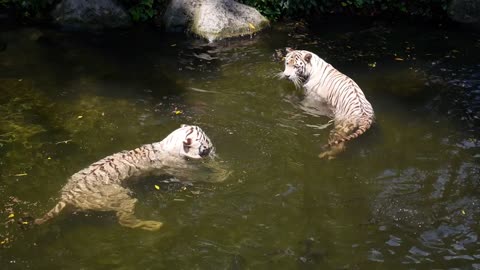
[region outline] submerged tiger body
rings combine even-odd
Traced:
[[[130,196],[131,191],[122,185],[129,179],[146,175],[167,173],[175,175],[185,176],[188,172],[190,159],[201,159],[210,156],[213,152],[213,145],[205,133],[197,126],[182,125],[179,129],[175,130],[162,141],[145,145],[130,151],[123,151],[103,158],[71,176],[68,182],[62,189],[60,199],[56,206],[41,218],[35,220],[35,224],[41,224],[56,216],[66,208],[77,211],[85,211],[89,210],[100,211],[114,211],[120,224],[127,227],[149,230],[157,230],[163,225],[159,221],[141,220],[135,217],[134,210],[136,199]]]
[[[357,137],[366,132],[371,126],[374,120],[374,112],[370,103],[366,98],[360,87],[350,78],[337,70],[331,65],[313,53],[305,50],[293,50],[287,47],[287,54],[285,57],[285,69],[279,76],[290,80],[298,87],[303,87],[305,90],[305,98],[317,100],[326,104],[332,109],[335,126],[331,132],[328,142],[324,147],[325,151],[319,155],[321,159],[325,157],[332,158],[338,153],[344,150],[344,143]]]

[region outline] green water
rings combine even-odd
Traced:
[[[358,22],[339,24],[321,22],[307,29],[300,24],[281,24],[253,38],[211,44],[182,36],[168,36],[149,30],[102,35],[59,32],[53,29],[3,28],[0,41],[7,46],[0,53],[0,258],[1,269],[480,269],[479,210],[480,142],[478,136],[480,97],[480,34],[467,29],[439,26]],[[63,215],[43,226],[25,229],[15,222],[22,216],[40,216],[54,205],[60,190],[70,175],[106,155],[162,139],[182,123],[195,124],[203,128],[215,144],[219,157],[233,172],[224,183],[189,183],[184,186],[164,183],[164,178],[147,179],[132,187],[138,200],[137,214],[141,218],[159,220],[165,224],[159,232],[151,232],[122,228],[109,213]],[[316,158],[332,127],[320,128],[330,119],[303,105],[301,95],[290,82],[277,80],[274,76],[284,68],[270,57],[274,50],[287,46],[311,50],[357,81],[374,107],[377,118],[375,127],[349,145],[347,151],[331,162]]]

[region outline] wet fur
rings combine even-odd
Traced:
[[[287,78],[293,82],[297,88],[305,88],[306,98],[312,98],[325,103],[332,107],[334,114],[335,127],[330,133],[328,143],[323,147],[324,151],[318,156],[321,158],[333,158],[345,149],[345,142],[356,138],[367,131],[371,126],[374,120],[374,112],[371,105],[358,85],[350,78],[337,70],[312,52],[287,48],[287,54],[285,57],[285,70],[277,75],[282,78]]]
[[[213,147],[209,139],[199,127],[183,125],[160,142],[144,145],[131,151],[124,151],[105,157],[71,176],[67,183],[63,188],[59,202],[47,213],[42,217],[35,220],[35,224],[42,224],[56,216],[64,210],[77,211],[85,211],[89,210],[100,211],[114,211],[120,224],[126,227],[150,230],[158,230],[162,225],[160,221],[142,220],[135,217],[134,210],[137,199],[131,197],[131,191],[123,186],[124,182],[135,177],[152,174],[171,173],[175,175],[185,173],[189,161],[185,158],[194,159],[199,159],[212,153]]]

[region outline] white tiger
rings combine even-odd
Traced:
[[[312,99],[327,103],[331,108],[333,112],[335,127],[331,132],[328,143],[324,147],[325,151],[318,156],[321,158],[328,157],[329,159],[333,157],[344,149],[344,143],[359,136],[372,126],[374,119],[374,112],[372,106],[358,85],[350,78],[337,70],[331,65],[312,52],[287,48],[287,54],[285,57],[285,70],[280,73],[280,77],[289,79],[298,87],[303,87],[305,90],[305,99]]]
[[[145,175],[167,173],[184,176],[189,174],[190,158],[195,160],[205,158],[213,154],[214,148],[211,141],[199,126],[182,125],[161,141],[144,145],[133,150],[119,152],[104,158],[71,176],[68,182],[62,189],[60,200],[55,207],[41,218],[35,220],[35,224],[41,224],[56,216],[65,208],[78,211],[94,210],[99,211],[114,211],[120,224],[127,227],[149,230],[157,230],[163,225],[159,221],[141,220],[135,217],[134,210],[136,199],[130,196],[131,191],[122,185],[126,180]]]

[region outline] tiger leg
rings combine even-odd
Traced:
[[[130,196],[131,192],[130,190],[119,185],[113,184],[111,185],[102,185],[91,188],[96,191],[92,193],[90,192],[85,194],[80,198],[76,198],[75,203],[76,207],[84,211],[90,210],[99,211],[114,211],[120,225],[131,228],[139,228],[152,231],[157,230],[164,224],[162,222],[141,220],[135,217],[135,205],[138,200]]]
[[[42,224],[51,219],[57,216],[67,205],[67,203],[63,201],[61,201],[57,203],[56,206],[43,216],[43,217],[35,219],[34,223],[38,225]]]
[[[342,152],[346,149],[344,141],[340,143],[336,144],[329,147],[327,148],[329,149],[319,154],[319,158],[326,158],[330,160],[335,158],[336,156],[337,155]]]
[[[319,158],[323,158],[334,159],[338,154],[342,152],[346,149],[345,142],[341,142],[333,144],[333,143],[342,139],[346,137],[350,134],[355,131],[358,126],[355,122],[347,121],[338,121],[335,126],[330,133],[328,143],[333,145],[326,147],[325,151],[319,154]]]
[[[134,212],[130,211],[121,210],[116,212],[118,219],[120,225],[131,228],[138,228],[151,231],[155,231],[160,229],[163,224],[162,222],[149,220],[141,220],[135,217]]]

